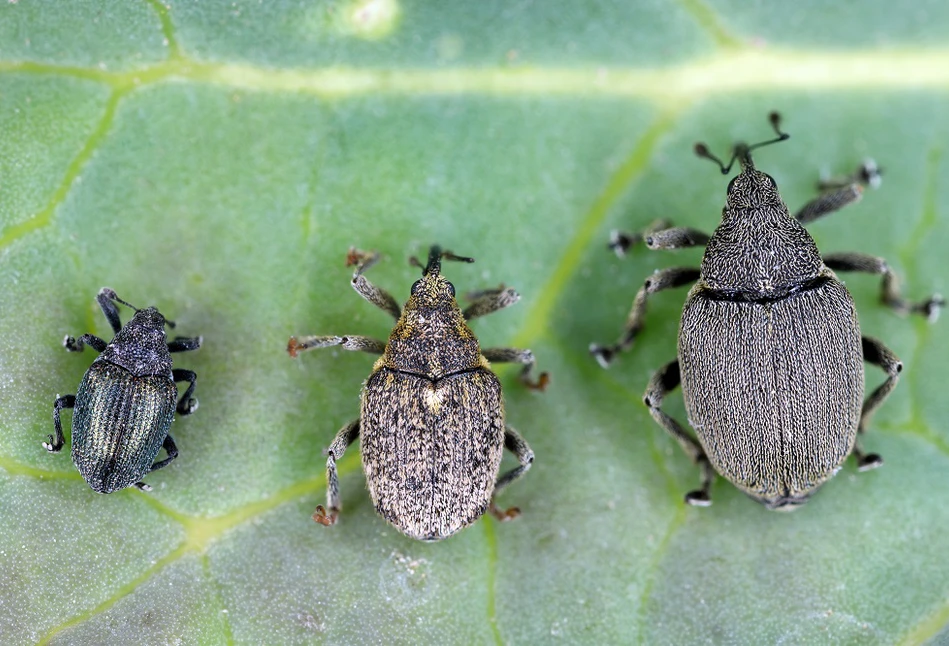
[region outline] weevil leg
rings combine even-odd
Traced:
[[[604,368],[608,368],[619,352],[629,350],[642,328],[649,296],[657,292],[686,285],[695,282],[699,278],[700,270],[696,268],[675,267],[657,271],[653,275],[646,279],[643,285],[636,294],[624,328],[624,332],[616,343],[611,346],[602,346],[594,343],[589,346],[589,351]]]
[[[380,354],[384,353],[386,346],[385,342],[365,336],[352,335],[350,336],[320,336],[290,337],[287,347],[287,351],[291,357],[295,357],[301,352],[309,350],[337,346],[341,346],[344,350],[365,352],[373,354]]]
[[[617,230],[611,230],[609,241],[607,246],[611,250],[620,258],[624,257],[631,247],[639,243],[643,242],[645,236],[656,231],[669,228],[671,226],[671,222],[665,219],[658,219],[651,222],[642,232],[625,232]]]
[[[333,441],[326,451],[327,455],[327,506],[318,505],[312,516],[313,520],[323,525],[329,526],[334,524],[337,520],[341,506],[339,492],[338,475],[336,465],[337,460],[341,459],[347,449],[359,436],[360,420],[358,419],[349,423],[338,432]]]
[[[857,252],[830,254],[823,259],[826,266],[836,271],[851,272],[859,272],[882,275],[880,294],[881,302],[902,314],[916,313],[925,316],[930,322],[934,322],[938,317],[941,309],[945,304],[944,298],[938,294],[934,294],[926,300],[918,303],[909,302],[902,297],[899,287],[899,280],[889,267],[885,259]]]
[[[175,442],[170,434],[165,437],[162,447],[166,450],[167,457],[159,462],[153,463],[149,470],[149,473],[153,472],[166,466],[178,457],[179,453]]]
[[[356,269],[353,275],[351,283],[354,289],[366,300],[377,307],[389,313],[397,321],[401,315],[401,308],[395,299],[385,290],[372,284],[363,274],[380,259],[379,254],[374,252],[364,252],[351,248],[347,257],[347,265],[356,264]]]
[[[675,227],[655,231],[646,234],[643,239],[648,249],[656,250],[673,250],[706,245],[711,236],[704,232],[696,229],[684,227]]]
[[[863,192],[863,187],[857,183],[851,183],[842,187],[836,188],[820,195],[804,205],[793,217],[800,223],[805,225],[840,209],[849,204],[859,201]]]
[[[690,505],[705,506],[711,505],[710,488],[714,475],[711,465],[701,445],[683,429],[679,423],[660,409],[664,396],[680,385],[680,372],[678,360],[669,363],[657,371],[650,380],[644,395],[644,402],[654,420],[675,439],[683,450],[701,469],[701,488],[687,493],[684,501]]]
[[[177,352],[192,351],[200,348],[203,342],[203,337],[182,337],[178,336],[167,343],[168,351],[171,352]]]
[[[107,319],[115,334],[119,332],[121,328],[121,322],[117,306],[115,302],[118,298],[115,292],[111,288],[103,287],[97,295],[97,301],[100,307]]]
[[[505,448],[513,453],[519,462],[519,466],[500,476],[496,482],[489,509],[494,517],[503,522],[517,517],[520,513],[519,508],[513,507],[506,509],[501,509],[496,506],[495,499],[500,491],[525,474],[530,468],[534,459],[534,454],[527,443],[513,427],[506,425],[504,438],[505,442]]]
[[[43,447],[49,452],[59,452],[62,448],[64,444],[64,436],[61,423],[60,415],[63,408],[74,408],[75,404],[75,395],[65,395],[57,398],[54,403],[53,418],[55,433],[55,439],[53,435],[47,435],[48,441],[42,443]]]
[[[100,338],[91,334],[85,334],[77,339],[70,336],[66,336],[63,341],[64,347],[71,352],[82,352],[86,345],[90,346],[99,353],[103,352],[107,348],[107,343]]]
[[[860,200],[865,186],[878,187],[881,180],[881,170],[871,158],[864,161],[854,174],[841,178],[822,178],[818,183],[818,187],[823,193],[806,204],[794,215],[795,219],[802,224],[807,224],[836,211],[847,205]]]
[[[532,351],[527,349],[505,348],[489,348],[482,351],[483,356],[490,362],[509,363],[518,363],[524,366],[520,374],[519,378],[528,388],[536,390],[544,390],[549,383],[549,375],[545,372],[541,373],[536,381],[531,380],[531,373],[536,362]]]
[[[882,170],[873,159],[865,159],[853,174],[842,177],[822,177],[818,183],[818,189],[822,191],[830,189],[842,188],[853,183],[857,183],[874,188],[878,188],[882,180]]]
[[[197,410],[199,403],[196,399],[191,397],[195,388],[196,375],[193,371],[182,369],[173,369],[172,374],[173,381],[177,382],[188,381],[189,385],[187,389],[178,402],[176,409],[179,415],[188,415]]]
[[[514,289],[501,287],[482,290],[465,295],[473,302],[463,310],[463,316],[468,321],[500,310],[519,302],[520,296]]]
[[[865,432],[870,419],[876,410],[886,399],[897,385],[903,365],[897,356],[879,340],[864,336],[862,342],[864,361],[870,364],[880,367],[887,375],[887,379],[871,393],[863,405],[858,430],[861,434]],[[853,452],[858,461],[858,470],[863,471],[875,468],[883,464],[882,458],[876,453],[865,454],[856,447]]]

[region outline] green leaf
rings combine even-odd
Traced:
[[[661,2],[427,3],[369,0],[346,3],[138,1],[49,3],[13,0],[0,6],[0,417],[0,639],[4,643],[200,643],[915,643],[946,638],[949,618],[949,444],[945,325],[898,317],[878,302],[875,277],[847,276],[866,334],[883,339],[906,363],[901,383],[874,419],[863,446],[884,456],[885,468],[858,475],[852,461],[804,508],[790,515],[768,512],[719,478],[711,509],[684,507],[681,496],[698,482],[696,468],[650,418],[640,400],[652,371],[672,358],[684,290],[657,295],[637,346],[606,372],[587,355],[588,343],[616,338],[636,289],[655,268],[698,263],[700,250],[656,254],[640,248],[621,261],[605,249],[610,229],[638,230],[659,216],[709,231],[717,223],[728,179],[690,152],[697,139],[722,153],[735,141],[767,137],[766,112],[781,109],[791,140],[755,155],[793,209],[811,198],[820,172],[847,173],[869,155],[885,169],[884,182],[856,205],[809,228],[824,252],[858,250],[887,258],[914,300],[949,289],[943,254],[949,243],[946,142],[949,138],[949,6],[942,2],[835,4],[688,0]],[[385,254],[370,278],[404,299],[418,272],[405,261],[434,242],[478,259],[474,266],[449,264],[444,270],[461,292],[504,282],[524,295],[518,306],[473,324],[485,346],[530,346],[554,381],[544,395],[523,390],[512,367],[501,367],[509,418],[538,456],[530,472],[500,497],[524,513],[507,525],[486,517],[448,541],[426,545],[403,537],[373,513],[354,446],[339,465],[344,511],[336,527],[318,527],[309,516],[325,498],[324,449],[341,426],[357,415],[359,386],[373,365],[370,356],[325,350],[290,360],[283,349],[290,334],[386,334],[391,321],[352,292],[344,259],[351,244]],[[136,305],[155,305],[178,323],[177,334],[204,336],[204,348],[176,356],[176,365],[197,371],[200,410],[173,423],[180,459],[146,478],[155,491],[95,495],[78,476],[67,451],[49,456],[42,447],[55,394],[74,392],[93,354],[71,355],[60,346],[64,335],[111,333],[93,298],[105,284]],[[680,396],[667,409],[684,421]]]

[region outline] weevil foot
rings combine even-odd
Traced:
[[[54,442],[54,437],[48,434],[46,442],[42,442],[42,445],[48,452],[53,453],[59,452],[62,448],[64,444]]]
[[[143,482],[136,482],[134,486],[140,490],[144,492],[150,492],[154,489],[151,486]]]
[[[346,267],[357,266],[359,265],[377,261],[379,257],[379,253],[372,251],[367,251],[351,246],[347,253],[345,264]],[[367,268],[369,267],[364,267],[363,270]]]
[[[299,352],[300,346],[298,343],[297,338],[292,335],[289,339],[287,347],[287,351],[290,357],[293,358],[297,357]]]
[[[684,499],[686,503],[693,506],[706,507],[711,506],[712,502],[707,491],[701,490],[696,490],[686,494]]]
[[[199,405],[199,401],[194,398],[190,398],[186,401],[181,401],[177,407],[177,411],[179,415],[190,415],[198,409]]]
[[[499,522],[506,522],[514,519],[521,515],[521,510],[517,507],[512,507],[505,509],[498,508],[493,499],[489,506],[488,510]]]
[[[884,462],[881,456],[875,453],[865,454],[860,453],[857,455],[858,461],[858,471],[863,472],[871,470],[882,466]]]
[[[617,346],[601,346],[592,342],[589,347],[589,353],[594,357],[601,367],[605,369],[609,368],[615,357],[618,352]]]
[[[923,314],[930,323],[935,323],[938,319],[942,309],[945,305],[945,299],[939,293],[935,294],[928,300],[918,306],[919,312]]]
[[[71,352],[80,352],[84,349],[80,346],[77,346],[75,338],[71,336],[67,335],[63,341],[63,345],[65,349]]]
[[[522,375],[521,380],[528,389],[540,391],[545,391],[550,382],[549,373],[543,371],[536,380],[532,380],[527,374]]]
[[[614,252],[618,258],[623,258],[637,239],[635,236],[616,230],[611,230],[608,244],[608,248]]]
[[[339,508],[331,507],[328,515],[324,506],[318,504],[311,518],[316,522],[325,526],[331,526],[335,524],[338,518],[339,512]]]

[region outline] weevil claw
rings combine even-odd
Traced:
[[[596,360],[603,369],[608,369],[613,360],[615,354],[615,350],[609,347],[601,346],[592,342],[589,347],[589,352]]]
[[[543,372],[538,376],[537,380],[531,380],[526,374],[522,379],[524,384],[529,390],[545,391],[550,382],[549,373]]]
[[[870,453],[860,457],[858,464],[858,471],[861,472],[868,471],[882,466],[884,462],[881,456],[875,453]]]
[[[934,323],[938,320],[941,310],[945,305],[946,302],[942,295],[937,293],[932,296],[922,307],[923,312],[929,323]]]
[[[492,500],[489,506],[489,511],[499,522],[506,522],[517,518],[521,513],[520,509],[516,506],[505,509],[498,508]]]
[[[321,505],[318,505],[313,513],[312,518],[314,521],[325,526],[331,526],[335,524],[337,520],[339,511],[337,508],[331,508],[329,514],[327,514],[325,507]]]
[[[690,505],[695,506],[706,507],[711,506],[712,502],[707,492],[700,490],[696,490],[686,494],[685,498],[685,502]]]

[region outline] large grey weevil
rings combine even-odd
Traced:
[[[679,329],[678,358],[654,373],[643,398],[652,416],[702,469],[701,488],[685,495],[689,504],[709,505],[713,468],[744,492],[770,509],[792,509],[802,504],[854,453],[861,471],[883,464],[879,455],[862,453],[856,442],[874,412],[895,387],[903,364],[882,342],[862,335],[852,297],[833,271],[857,271],[882,275],[882,302],[899,311],[923,314],[934,321],[944,301],[938,294],[917,305],[901,298],[895,277],[883,259],[860,253],[821,255],[804,225],[861,198],[861,178],[867,184],[877,170],[871,165],[849,181],[831,187],[791,217],[772,177],[754,168],[750,152],[756,148],[787,139],[776,112],[769,117],[778,138],[750,146],[738,143],[727,167],[702,144],[696,144],[696,153],[717,163],[725,175],[737,159],[742,171],[729,182],[721,223],[711,237],[696,229],[655,227],[641,234],[613,233],[610,245],[620,254],[640,239],[652,250],[706,245],[701,269],[679,267],[662,270],[649,277],[636,295],[623,335],[614,346],[591,345],[590,351],[605,368],[619,352],[630,347],[641,328],[649,295],[697,281],[686,298]],[[698,441],[660,407],[666,394],[681,384],[690,423]],[[888,377],[864,402],[864,361],[881,367]]]

